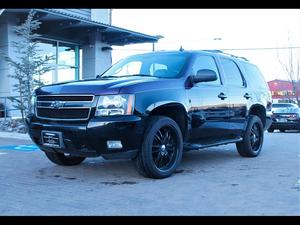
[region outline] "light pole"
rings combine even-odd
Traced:
[[[154,53],[155,49],[155,42],[152,42],[152,50]],[[163,37],[165,36],[159,35],[154,36],[158,39],[165,38]]]

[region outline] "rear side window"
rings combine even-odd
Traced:
[[[205,84],[220,85],[220,81],[219,74],[216,63],[213,57],[209,56],[201,55],[203,56],[198,56],[195,61],[192,67],[192,73],[195,74],[196,74],[198,70],[207,69],[215,71],[217,75],[217,80],[203,83]]]
[[[238,67],[235,62],[229,59],[223,58],[221,58],[220,61],[223,68],[228,85],[233,86],[243,87],[244,85],[244,81],[242,77],[242,75]]]
[[[267,89],[268,91],[268,87],[263,75],[262,74],[258,67],[254,65],[247,63],[243,62],[241,63],[245,71],[245,77],[248,82],[252,84],[250,85],[258,89]]]

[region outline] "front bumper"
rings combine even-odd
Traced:
[[[107,159],[122,158],[133,158],[136,156],[137,152],[141,145],[144,128],[144,119],[138,116],[133,115],[127,116],[119,116],[96,118],[90,119],[87,123],[63,122],[48,121],[39,119],[32,115],[27,117],[26,121],[31,139],[33,140],[35,144],[39,146],[41,150],[55,152],[68,153],[75,156],[92,157],[102,156]],[[62,139],[64,146],[63,148],[59,148],[47,147],[42,144],[41,133],[43,130],[52,131],[57,131],[62,133]],[[107,140],[120,140],[122,144],[122,149],[108,149],[107,144]]]
[[[269,129],[274,129],[272,130],[276,129],[289,130],[300,130],[300,121],[292,122],[292,121],[290,122],[272,122],[272,124]]]

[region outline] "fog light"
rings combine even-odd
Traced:
[[[107,148],[112,149],[121,149],[122,148],[122,144],[121,141],[116,141],[110,140],[108,141],[107,142]]]

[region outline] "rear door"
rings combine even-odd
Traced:
[[[228,88],[228,97],[230,106],[229,111],[230,118],[229,119],[230,127],[230,131],[229,131],[232,136],[240,136],[245,128],[246,123],[247,109],[247,105],[251,98],[251,93],[249,93],[247,86],[246,81],[238,65],[235,61],[230,58],[226,57],[219,57],[219,61],[221,65],[223,74],[224,75],[226,84]]]

